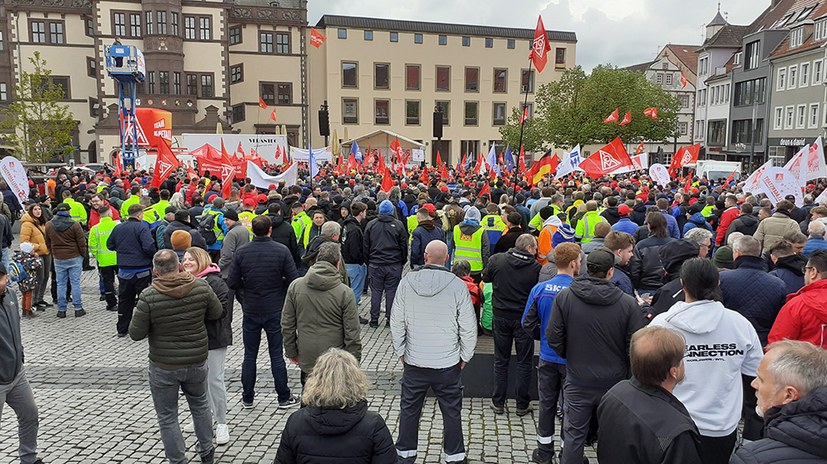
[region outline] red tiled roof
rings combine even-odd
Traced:
[[[696,45],[684,45],[670,44],[663,48],[665,49],[658,55],[661,56],[668,49],[680,62],[683,66],[685,68],[693,74],[697,74],[697,67],[698,55],[697,50],[700,46]]]

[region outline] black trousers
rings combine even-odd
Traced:
[[[151,271],[145,271],[131,278],[123,278],[119,276],[118,301],[118,320],[116,326],[118,334],[124,334],[128,333],[129,324],[130,324],[134,308],[138,297],[143,290],[148,287],[151,282]]]
[[[371,299],[370,316],[371,320],[377,321],[380,313],[382,293],[385,293],[385,317],[390,320],[391,311],[397,288],[400,282],[402,274],[403,264],[371,264],[368,268],[368,274],[370,278]]]
[[[492,396],[492,402],[498,406],[504,406],[507,397],[509,381],[508,377],[511,354],[513,344],[516,350],[517,365],[516,392],[516,408],[524,409],[528,407],[530,402],[530,383],[533,364],[534,340],[522,327],[520,320],[512,320],[494,316],[492,324],[494,341],[494,366],[495,390]]]
[[[461,369],[459,364],[445,369],[428,369],[405,364],[403,376],[401,381],[402,389],[400,404],[399,433],[396,444],[398,463],[411,464],[415,462],[418,442],[419,423],[428,388],[432,389],[435,395],[443,417],[445,462],[461,462],[466,458],[461,421],[462,397]]]
[[[104,294],[106,301],[108,310],[117,306],[117,300],[115,290],[115,278],[118,269],[117,266],[112,266],[100,267],[98,268],[104,285]]]
[[[558,402],[566,376],[566,365],[545,361],[541,359],[538,366],[537,373],[539,402],[538,409],[538,415],[537,436],[538,448],[543,459],[551,459],[555,454],[553,439],[555,432],[555,424]]]
[[[735,448],[737,436],[737,430],[728,435],[723,437],[709,437],[701,435],[700,440],[699,452],[701,460],[704,464],[726,464],[730,462],[730,458]]]
[[[561,455],[560,464],[582,464],[585,446],[590,434],[590,427],[600,401],[608,389],[576,386],[567,381],[564,386],[564,396],[565,400],[564,407],[563,440],[564,444]]]
[[[52,264],[50,268],[50,277],[51,283],[50,292],[52,299],[53,303],[57,304],[57,282],[55,266],[52,260]],[[67,301],[71,299],[71,282],[67,282],[67,288],[66,297]]]

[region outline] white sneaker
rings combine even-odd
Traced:
[[[216,445],[224,445],[229,442],[230,438],[228,427],[226,424],[217,424],[216,431],[215,435],[216,441],[215,440]]]
[[[189,421],[183,428],[183,432],[190,433],[194,433],[195,429],[194,423],[193,421]]]

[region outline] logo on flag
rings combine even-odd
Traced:
[[[314,28],[311,30],[310,41],[311,45],[318,49],[322,44],[326,41],[326,37]]]
[[[681,164],[685,166],[686,165],[690,163],[691,163],[693,156],[691,152],[687,149],[685,149],[682,157]]]
[[[550,45],[547,39],[547,33],[542,20],[542,16],[539,16],[533,41],[531,59],[538,72],[542,72],[547,64],[548,56],[547,54],[550,50]]]
[[[160,173],[158,173],[162,176],[166,176],[169,171],[174,167],[171,163],[164,162],[163,160],[158,162],[158,166]]]
[[[601,169],[604,171],[609,172],[620,166],[621,162],[619,161],[609,153],[603,150],[599,150],[599,153],[601,165]]]

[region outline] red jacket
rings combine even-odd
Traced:
[[[482,293],[478,284],[476,284],[470,276],[461,277],[461,279],[465,284],[468,288],[475,311],[479,314],[480,309],[483,302],[483,298]]]
[[[827,278],[810,284],[804,287],[796,293],[789,295],[787,301],[778,314],[768,337],[768,344],[785,339],[807,341],[823,348],[827,348],[827,300]]]
[[[92,208],[89,215],[88,224],[89,230],[100,222],[100,214],[93,208]],[[114,207],[107,201],[104,201],[104,205],[110,208],[112,214],[112,218],[116,221],[120,221],[120,215],[118,210]]]
[[[725,210],[722,214],[720,218],[717,230],[717,235],[715,241],[715,245],[720,246],[725,245],[724,240],[727,230],[732,222],[737,218],[740,213],[739,209],[735,205]]]

